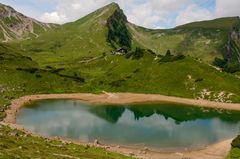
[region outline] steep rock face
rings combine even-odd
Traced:
[[[57,25],[52,24],[42,23],[34,19],[27,17],[22,14],[17,12],[17,11],[10,7],[2,4],[0,4],[0,41],[5,42],[16,40],[24,39],[32,37],[38,37],[39,34],[50,29],[54,29]]]
[[[235,26],[230,32],[229,34],[228,45],[227,47],[228,51],[228,62],[235,62],[239,64],[240,66],[240,28],[239,26]]]
[[[221,60],[217,58],[215,60],[216,65],[222,67],[225,71],[233,73],[239,71],[240,71],[240,18],[237,23],[234,25],[232,27],[228,32],[228,36],[226,44],[226,51],[224,55],[224,59],[222,60]]]
[[[116,45],[130,49],[131,49],[132,42],[131,41],[131,35],[127,28],[127,26],[126,24],[128,23],[127,18],[124,14],[122,10],[120,9],[118,5],[117,5],[116,9],[112,15],[108,18],[107,23],[108,30],[108,34],[107,38],[108,42],[110,42],[112,46],[116,48],[117,47]]]

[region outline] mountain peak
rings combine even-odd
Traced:
[[[105,8],[111,10],[121,10],[120,6],[117,4],[119,3],[113,2],[109,4],[102,8]]]
[[[6,42],[9,41],[21,39],[24,39],[32,37],[38,37],[38,36],[40,33],[48,30],[55,26],[56,25],[50,24],[42,23],[32,18],[26,16],[21,13],[18,12],[13,8],[4,4],[0,3],[0,31],[2,34],[0,37],[0,41]]]
[[[119,3],[113,2],[108,5],[111,6],[120,8],[118,4]]]

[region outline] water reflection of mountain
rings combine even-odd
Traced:
[[[91,112],[104,119],[112,123],[116,123],[120,117],[121,117],[124,112],[125,108],[133,112],[135,120],[139,120],[140,118],[153,116],[151,115],[156,114],[166,117],[164,118],[167,120],[170,118],[174,120],[175,120],[176,124],[180,124],[182,122],[186,121],[190,121],[198,119],[205,119],[218,118],[224,121],[232,123],[236,123],[236,122],[240,121],[240,112],[224,110],[211,109],[196,107],[191,107],[182,105],[170,104],[143,104],[139,105],[133,105],[125,107],[117,106],[108,106],[94,107],[91,111]]]
[[[98,107],[93,107],[93,109],[90,109],[90,111],[99,117],[106,120],[107,121],[111,123],[116,123],[120,117],[121,117],[125,110],[125,107],[119,106],[96,106]]]

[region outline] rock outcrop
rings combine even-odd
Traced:
[[[30,18],[18,12],[11,7],[9,6],[4,5],[0,3],[0,41],[5,42],[30,38],[37,37],[42,33],[50,29],[53,29],[58,26],[54,24],[49,24],[40,22],[32,18]]]

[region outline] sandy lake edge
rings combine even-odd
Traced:
[[[105,92],[102,94],[78,93],[72,94],[54,94],[34,95],[24,96],[19,98],[12,101],[11,104],[6,112],[6,117],[1,124],[8,125],[11,127],[24,131],[29,134],[33,135],[46,137],[52,139],[52,137],[44,136],[43,134],[39,134],[32,132],[27,131],[20,125],[16,125],[16,115],[18,110],[26,104],[32,101],[48,99],[71,99],[80,100],[83,102],[95,104],[127,104],[136,103],[159,102],[169,102],[189,105],[193,106],[211,108],[222,109],[226,109],[231,110],[240,111],[240,104],[227,103],[223,103],[204,100],[199,100],[183,98],[166,96],[154,94],[147,94],[125,93],[109,93]],[[185,158],[198,159],[203,159],[207,158],[216,159],[223,159],[228,153],[231,147],[230,142],[231,144],[232,139],[228,139],[212,145],[200,149],[170,152],[161,152],[146,150],[142,150],[138,148],[131,148],[122,146],[106,145],[99,144],[94,146],[106,148],[107,150],[120,153],[127,155],[132,155],[139,158],[164,159],[166,158],[171,159],[181,159]],[[92,143],[85,143],[78,141],[70,141],[78,144],[86,144],[95,145]],[[68,139],[58,138],[64,142],[69,140]]]

